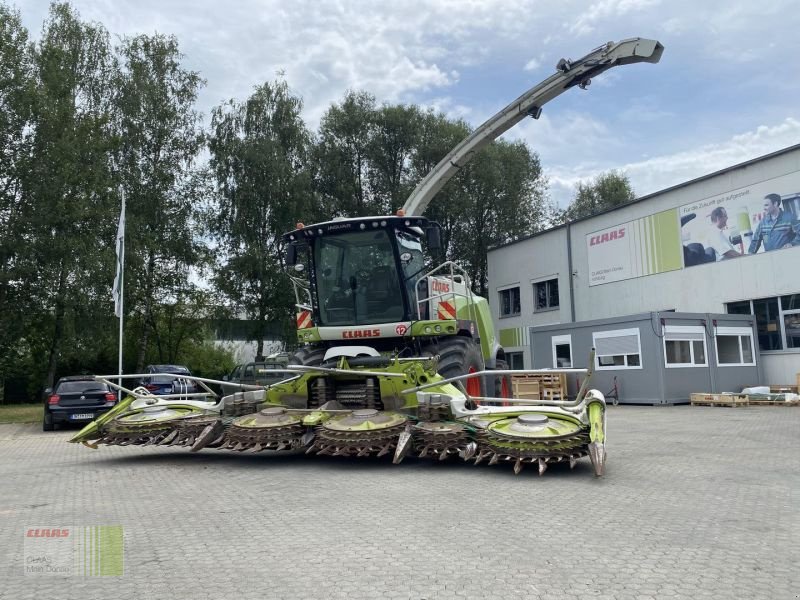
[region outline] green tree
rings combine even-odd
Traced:
[[[193,165],[203,143],[199,115],[193,106],[203,82],[199,74],[182,66],[178,42],[174,36],[142,35],[124,40],[118,50],[123,65],[116,82],[117,133],[123,141],[114,159],[119,178],[126,192],[127,216],[126,257],[126,307],[140,316],[135,322],[139,328],[137,332],[136,370],[141,372],[153,337],[163,361],[178,356],[180,347],[164,346],[165,332],[159,330],[166,324],[173,322],[173,316],[200,297],[192,280],[192,268],[202,268],[208,252],[200,240],[197,195],[203,196],[202,180]],[[181,337],[169,336],[171,340],[180,342]]]
[[[111,89],[115,68],[107,33],[100,25],[84,23],[68,4],[52,4],[40,40],[32,52],[38,77],[31,129],[31,168],[26,172],[25,191],[31,206],[31,231],[27,252],[35,263],[37,279],[31,293],[38,306],[35,324],[29,330],[32,354],[47,357],[44,385],[52,385],[62,353],[75,354],[82,346],[82,341],[94,337],[96,320],[88,318],[101,313],[108,305],[109,259],[104,240],[113,240],[113,213],[114,197],[109,158],[114,141],[111,131]]]
[[[370,177],[375,203],[380,209],[380,213],[391,213],[402,206],[405,200],[412,190],[416,181],[413,177],[411,157],[416,153],[419,143],[422,115],[418,107],[403,105],[383,105],[375,111],[372,121],[374,125],[369,147]]]
[[[486,297],[488,290],[487,256],[489,248],[532,233],[541,228],[546,214],[546,183],[538,157],[522,142],[512,143],[497,141],[482,151],[456,175],[455,185],[461,187],[461,192],[457,197],[462,201],[456,206],[444,208],[458,211],[457,222],[453,232],[448,258],[464,264],[472,281],[474,291]]]
[[[3,398],[4,380],[18,370],[24,344],[18,343],[25,338],[26,324],[31,314],[30,295],[27,289],[29,282],[33,281],[27,254],[23,251],[30,233],[30,203],[23,190],[26,170],[30,165],[30,130],[35,89],[34,75],[27,30],[22,26],[20,14],[0,3],[0,402]]]
[[[332,105],[321,118],[318,140],[313,149],[316,170],[314,179],[315,187],[320,198],[324,217],[343,216],[350,217],[382,213],[373,197],[370,181],[369,152],[376,107],[374,97],[366,92],[347,92],[341,103]]]
[[[321,120],[317,142],[314,148],[315,188],[320,197],[325,216],[360,216],[391,213],[401,206],[413,187],[412,159],[418,144],[422,114],[418,107],[405,105],[377,105],[374,97],[366,92],[348,91],[340,103],[331,105]]]
[[[289,322],[294,297],[281,270],[283,245],[281,233],[293,229],[296,221],[318,214],[311,197],[311,179],[308,166],[311,137],[301,117],[302,101],[291,93],[284,80],[258,86],[245,102],[231,100],[213,110],[209,147],[211,154],[210,165],[218,186],[215,204],[209,220],[220,254],[214,280],[218,290],[227,298],[234,311],[260,324],[259,331],[254,332],[258,354],[263,354],[263,338],[271,321]]]
[[[428,173],[463,139],[470,134],[470,126],[462,120],[450,120],[440,113],[429,111],[421,117],[417,148],[412,160],[412,178],[416,184]],[[449,258],[454,260],[453,251],[453,241],[463,223],[463,213],[460,208],[467,203],[464,186],[451,181],[438,192],[435,199],[426,209],[426,216],[440,224],[442,231],[442,249],[435,258],[437,263]]]
[[[576,196],[562,216],[564,221],[571,221],[590,216],[626,203],[633,201],[636,197],[628,177],[623,173],[614,170],[601,174],[587,182],[578,182]]]
[[[414,106],[384,104],[378,108],[373,97],[366,93],[348,92],[341,103],[332,105],[322,118],[315,154],[317,188],[329,215],[357,216],[391,213],[400,208],[417,183],[471,131],[467,124]],[[547,216],[546,185],[537,156],[524,145],[498,141],[480,153],[445,185],[428,208],[425,215],[441,224],[443,247],[439,256],[465,264],[477,292],[486,293],[486,253],[489,247],[531,233],[541,227]]]

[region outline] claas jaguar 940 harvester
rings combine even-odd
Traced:
[[[410,453],[423,457],[512,463],[517,474],[529,462],[542,474],[550,464],[564,462],[574,466],[579,458],[589,455],[595,474],[602,475],[605,461],[605,402],[602,394],[587,387],[591,368],[548,371],[576,373],[583,379],[575,399],[537,400],[511,398],[510,377],[537,371],[509,370],[494,330],[487,300],[474,294],[467,272],[452,261],[433,267],[425,252],[440,249],[440,227],[422,215],[441,187],[484,146],[527,117],[539,118],[543,105],[572,87],[586,88],[593,77],[615,66],[641,62],[657,63],[664,48],[657,41],[635,38],[603,45],[577,61],[559,60],[555,73],[499,111],[454,148],[417,186],[404,205],[395,215],[349,218],[298,226],[284,235],[287,271],[295,290],[298,349],[293,355],[284,380],[265,389],[256,387],[221,398],[213,397],[212,381],[195,378],[206,388],[196,397],[151,397],[142,389],[127,390],[128,397],[73,438],[84,443],[186,445],[194,451],[210,447],[240,451],[291,450],[343,456],[392,456],[396,464]],[[103,378],[112,385],[116,375]]]

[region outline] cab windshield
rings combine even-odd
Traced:
[[[403,231],[397,230],[396,234],[399,244],[400,260],[403,272],[406,290],[412,306],[412,314],[416,315],[417,308],[416,306],[417,298],[415,286],[425,269],[425,261],[420,240],[417,238]]]
[[[319,238],[315,243],[314,258],[321,325],[334,326],[363,325],[394,322],[403,320],[405,312],[392,242],[386,230],[376,230],[342,234]]]

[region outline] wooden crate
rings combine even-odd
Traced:
[[[728,407],[745,406],[749,405],[749,399],[747,395],[727,393],[691,393],[691,404],[694,406],[724,406]]]
[[[519,398],[537,400],[566,400],[566,393],[567,389],[565,373],[544,373],[542,374],[518,375],[512,376],[512,397]]]
[[[769,385],[770,394],[798,393],[798,387],[794,385]]]
[[[516,376],[512,378],[512,397],[516,398],[525,399],[540,400],[541,396],[540,385],[538,381],[532,380],[527,378],[523,379]]]

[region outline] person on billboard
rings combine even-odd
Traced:
[[[748,251],[749,255],[756,253],[763,241],[765,251],[771,251],[777,249],[800,245],[799,225],[793,221],[792,215],[781,209],[781,197],[777,194],[767,194],[764,198],[764,215],[757,227]]]
[[[726,259],[742,256],[735,248],[726,232],[728,217],[726,209],[722,207],[716,207],[711,213],[711,221],[714,227],[714,231],[709,242],[709,246],[713,248],[716,254],[716,260],[719,261]]]

